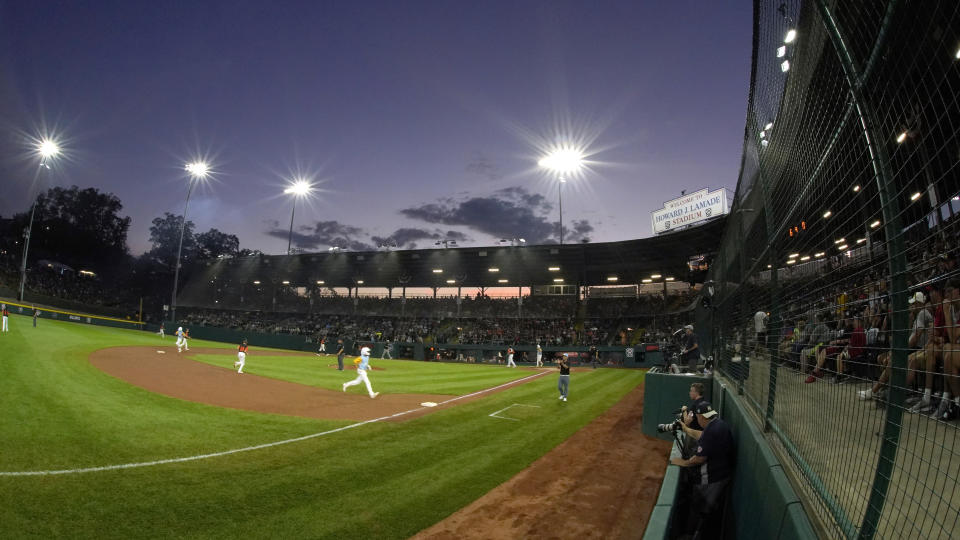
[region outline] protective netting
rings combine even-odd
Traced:
[[[810,512],[825,527],[825,536],[904,538],[960,538],[960,424],[960,282],[957,268],[960,201],[960,2],[832,2],[814,0],[755,4],[753,67],[741,172],[728,226],[712,270],[715,355],[720,373],[734,381],[785,460]]]

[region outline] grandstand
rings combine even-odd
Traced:
[[[212,261],[193,269],[177,300],[183,311],[179,323],[244,330],[357,340],[458,344],[584,346],[620,347],[659,338],[682,321],[692,319],[696,283],[705,273],[689,267],[690,258],[711,258],[725,222],[722,217],[701,226],[649,239],[589,244],[413,250],[386,252],[335,252],[281,256],[260,256]]]

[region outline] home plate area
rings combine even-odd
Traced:
[[[535,410],[540,408],[540,406],[515,403],[514,404],[490,414],[488,416],[505,420],[517,421],[540,416],[540,411]]]

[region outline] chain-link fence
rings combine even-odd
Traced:
[[[711,271],[715,353],[721,374],[733,380],[784,458],[812,516],[824,526],[825,536],[904,538],[960,538],[960,424],[960,287],[957,250],[960,231],[960,1],[831,2],[826,0],[755,2],[753,64],[741,173],[727,229]]]

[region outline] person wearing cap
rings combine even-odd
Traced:
[[[696,335],[693,331],[694,327],[691,325],[684,326],[685,334],[683,338],[683,347],[681,353],[684,361],[687,365],[690,372],[696,371],[697,362],[698,362],[700,354]]]
[[[370,345],[361,346],[359,362],[357,364],[357,377],[350,381],[342,384],[342,391],[345,392],[347,387],[364,383],[369,394],[370,398],[376,398],[380,392],[373,392],[371,384],[367,373],[371,368],[369,362],[371,351]]]
[[[566,402],[569,388],[570,370],[567,353],[563,353],[563,354],[559,361],[559,371],[560,373],[558,381],[558,389],[560,394],[559,399]]]
[[[936,367],[936,361],[943,358],[944,345],[948,342],[946,314],[948,308],[945,309],[942,292],[939,284],[934,284],[926,287],[929,302],[924,310],[929,317],[926,324],[927,330],[927,336],[926,343],[908,356],[908,370],[906,380],[907,388],[911,388],[918,372],[922,369],[924,376],[924,389],[922,394],[908,412],[915,413],[922,413],[928,414],[933,411],[932,398],[933,381]],[[914,303],[921,303],[914,294]]]
[[[682,467],[696,467],[698,474],[691,493],[688,498],[689,508],[680,508],[680,512],[689,512],[686,526],[691,527],[697,522],[697,529],[701,531],[719,530],[719,527],[713,527],[723,509],[722,498],[733,472],[734,441],[731,430],[707,401],[699,401],[695,412],[697,420],[703,427],[702,431],[695,430],[683,425],[684,432],[697,441],[696,453],[689,458],[676,457],[671,459],[672,464]]]
[[[928,339],[929,329],[934,325],[934,317],[925,306],[926,298],[922,292],[918,291],[908,299],[910,310],[914,317],[911,333],[908,339],[908,346],[912,352],[908,358],[915,358],[914,352],[925,350]],[[885,351],[877,357],[878,365],[885,367],[879,379],[871,388],[859,392],[858,397],[862,400],[869,400],[876,397],[889,380],[890,374],[890,351]],[[907,386],[912,386],[914,378],[913,368],[907,371]]]

